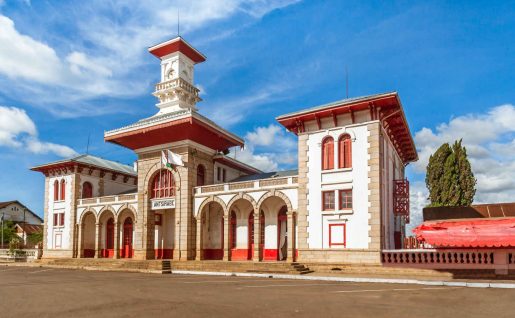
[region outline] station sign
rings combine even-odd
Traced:
[[[151,208],[152,210],[171,209],[175,208],[175,198],[165,198],[161,199],[152,199],[151,202]]]

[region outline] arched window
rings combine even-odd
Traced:
[[[54,182],[54,189],[53,187],[54,195],[54,201],[58,201],[59,199],[59,183],[56,179]]]
[[[151,198],[164,198],[171,197],[175,196],[175,183],[172,172],[166,169],[164,169],[156,174],[152,183]]]
[[[60,200],[65,200],[65,199],[66,189],[65,191],[66,182],[63,178],[60,183]]]
[[[203,165],[198,165],[197,170],[197,186],[201,186],[205,185],[205,169]]]
[[[92,198],[93,196],[93,187],[91,183],[89,182],[85,182],[83,183],[82,192],[82,198],[84,199],[88,198]]]
[[[348,134],[344,134],[339,138],[338,145],[338,156],[339,168],[351,168],[352,166],[352,143],[351,138]]]
[[[333,169],[334,167],[334,141],[332,137],[326,137],[322,142],[322,170],[326,170]]]

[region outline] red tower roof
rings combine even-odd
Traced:
[[[207,59],[205,56],[194,48],[192,46],[179,36],[171,40],[163,42],[149,48],[148,51],[155,56],[159,58],[178,51],[182,53],[192,60],[195,64],[203,62]]]

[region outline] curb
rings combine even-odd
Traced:
[[[222,276],[249,277],[274,278],[283,279],[321,281],[347,282],[360,283],[376,283],[399,284],[411,284],[437,286],[462,287],[477,288],[496,288],[515,289],[515,283],[504,283],[482,282],[449,281],[434,281],[428,280],[406,279],[373,278],[345,277],[317,276],[307,276],[283,274],[269,274],[249,273],[227,272],[210,272],[194,271],[172,270],[172,274],[187,275],[199,275]]]

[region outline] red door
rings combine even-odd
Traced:
[[[248,260],[252,260],[254,252],[254,214],[252,211],[249,215],[248,224],[248,228],[249,230],[248,235]]]
[[[133,225],[132,220],[129,216],[124,222],[123,229],[123,240],[122,253],[121,253],[123,258],[131,258],[133,253],[132,247],[133,229]]]
[[[110,218],[107,223],[106,230],[106,249],[104,257],[113,257],[114,253],[114,222],[113,218]]]

